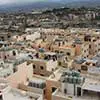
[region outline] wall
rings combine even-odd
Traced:
[[[82,46],[82,55],[81,53],[82,57],[83,57],[87,58],[89,55],[89,44],[88,43],[84,43]]]
[[[62,83],[62,91],[64,94],[64,89],[68,90],[67,91],[67,94],[72,95],[74,95],[74,85],[72,84],[66,83]]]
[[[19,88],[25,91],[34,92],[34,93],[43,94],[43,89],[36,88],[34,87],[30,87],[23,84],[19,84]]]
[[[52,100],[67,100],[67,98],[63,98],[59,96],[60,97],[53,95],[52,98]]]
[[[75,51],[75,55],[77,56],[81,54],[81,45],[80,44],[76,44]]]
[[[33,41],[37,39],[38,38],[40,38],[40,33],[36,32],[32,33],[34,34],[28,35],[26,36],[26,40],[29,40]]]
[[[30,69],[32,68],[29,68],[33,66],[31,64],[27,66],[27,65],[26,61],[25,63],[23,63],[17,66],[18,67],[18,71],[8,77],[7,78],[7,79],[11,86],[17,88],[15,87],[19,87],[17,86],[21,83],[25,84],[27,80],[27,76],[28,76],[30,70],[30,73],[31,73]],[[30,75],[31,75],[31,74],[30,74]]]
[[[45,76],[47,72],[46,69],[47,65],[46,67],[46,62],[42,61],[33,61],[32,64],[35,65],[34,72],[36,74],[40,75],[40,74]],[[41,65],[43,68],[42,70],[40,67]]]
[[[13,56],[13,53],[11,52],[15,51],[16,53],[16,55],[18,55],[18,51],[14,49],[6,51],[0,51],[0,57],[1,59],[5,59],[5,55],[6,57],[6,59],[15,59],[16,56]]]
[[[47,100],[52,100],[52,87],[59,88],[61,84],[57,81],[55,81],[47,80],[46,83],[46,96]],[[61,99],[56,99],[59,100]],[[54,100],[55,100],[55,99],[54,98]]]

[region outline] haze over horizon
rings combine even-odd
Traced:
[[[61,2],[59,3],[66,2],[75,2],[88,1],[92,1],[90,0],[69,0],[71,1],[67,0],[0,0],[0,5],[4,5],[16,3],[16,4],[20,4],[21,2],[21,4],[28,3],[41,2]],[[94,1],[96,0],[91,0]],[[98,0],[98,1],[99,1],[100,0]]]
[[[3,5],[16,3],[22,3],[35,2],[47,1],[49,0],[0,0],[0,5]]]
[[[80,6],[93,7],[100,6],[100,0],[0,0],[0,12],[8,11],[6,12],[13,11],[20,11],[18,10],[26,11],[30,11],[34,9],[49,9],[63,7],[82,7]]]

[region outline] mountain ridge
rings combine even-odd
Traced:
[[[32,11],[34,9],[49,9],[63,7],[82,7],[80,6],[93,7],[100,6],[100,0],[91,0],[93,1],[89,0],[69,0],[71,1],[67,0],[58,0],[60,1],[56,0],[58,1],[52,1],[38,2],[31,3],[19,4],[14,3],[16,4],[2,5],[0,5],[0,12],[2,12],[6,11],[4,12],[9,11],[7,12],[12,11],[20,11],[18,10],[27,11]]]

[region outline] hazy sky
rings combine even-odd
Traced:
[[[54,2],[57,1],[55,2],[62,1],[82,1],[80,0],[0,0],[0,4],[3,5],[1,4],[5,4],[18,3],[23,3],[27,2],[25,3],[30,2],[43,1],[50,1]],[[85,1],[86,1],[87,0],[85,0]]]
[[[43,1],[50,1],[48,0],[0,0],[0,4],[4,4],[17,3],[26,2],[30,2]],[[56,1],[60,1],[58,0],[53,0]]]

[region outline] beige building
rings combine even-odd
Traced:
[[[3,41],[8,41],[11,37],[11,33],[3,32],[1,32],[0,35],[0,40]]]
[[[19,84],[23,83],[24,85],[29,77],[30,78],[31,78],[33,73],[32,64],[28,65],[27,66],[27,62],[23,62],[25,63],[22,63],[16,66],[17,67],[17,71],[13,74],[8,77],[7,78],[8,81],[12,87],[18,88]]]
[[[55,45],[54,50],[54,51],[58,53],[63,54],[69,57],[74,57],[75,55],[75,48],[71,46],[64,46],[56,47]]]
[[[14,88],[10,86],[7,80],[1,79],[0,80],[0,99],[3,100],[31,100],[29,99],[36,100],[43,100],[43,98],[42,94],[39,93],[35,91],[36,92],[30,91],[25,91],[21,89]]]
[[[82,44],[81,53],[81,57],[88,58],[89,56],[89,44],[88,43],[84,43]]]
[[[72,73],[72,77],[67,75],[71,74],[71,71],[70,73],[65,73],[67,72],[68,71],[63,71],[61,76],[60,75],[60,80],[61,84],[60,85],[52,94],[52,100],[85,100],[83,99],[88,100],[97,100],[99,99],[99,95],[100,91],[99,90],[100,87],[99,82],[100,84],[99,79],[94,78],[97,76],[92,77],[90,76],[89,76],[85,78],[83,78],[83,76],[77,73],[77,75],[76,73],[77,79],[74,75],[74,78]],[[75,73],[77,72],[76,70]],[[63,72],[65,72],[64,74]],[[67,77],[64,77],[65,76]]]
[[[34,59],[31,61],[33,69],[33,74],[35,74],[43,76],[49,76],[52,72],[53,71],[57,68],[57,63],[58,65],[57,61],[49,60],[50,61],[39,59]]]

